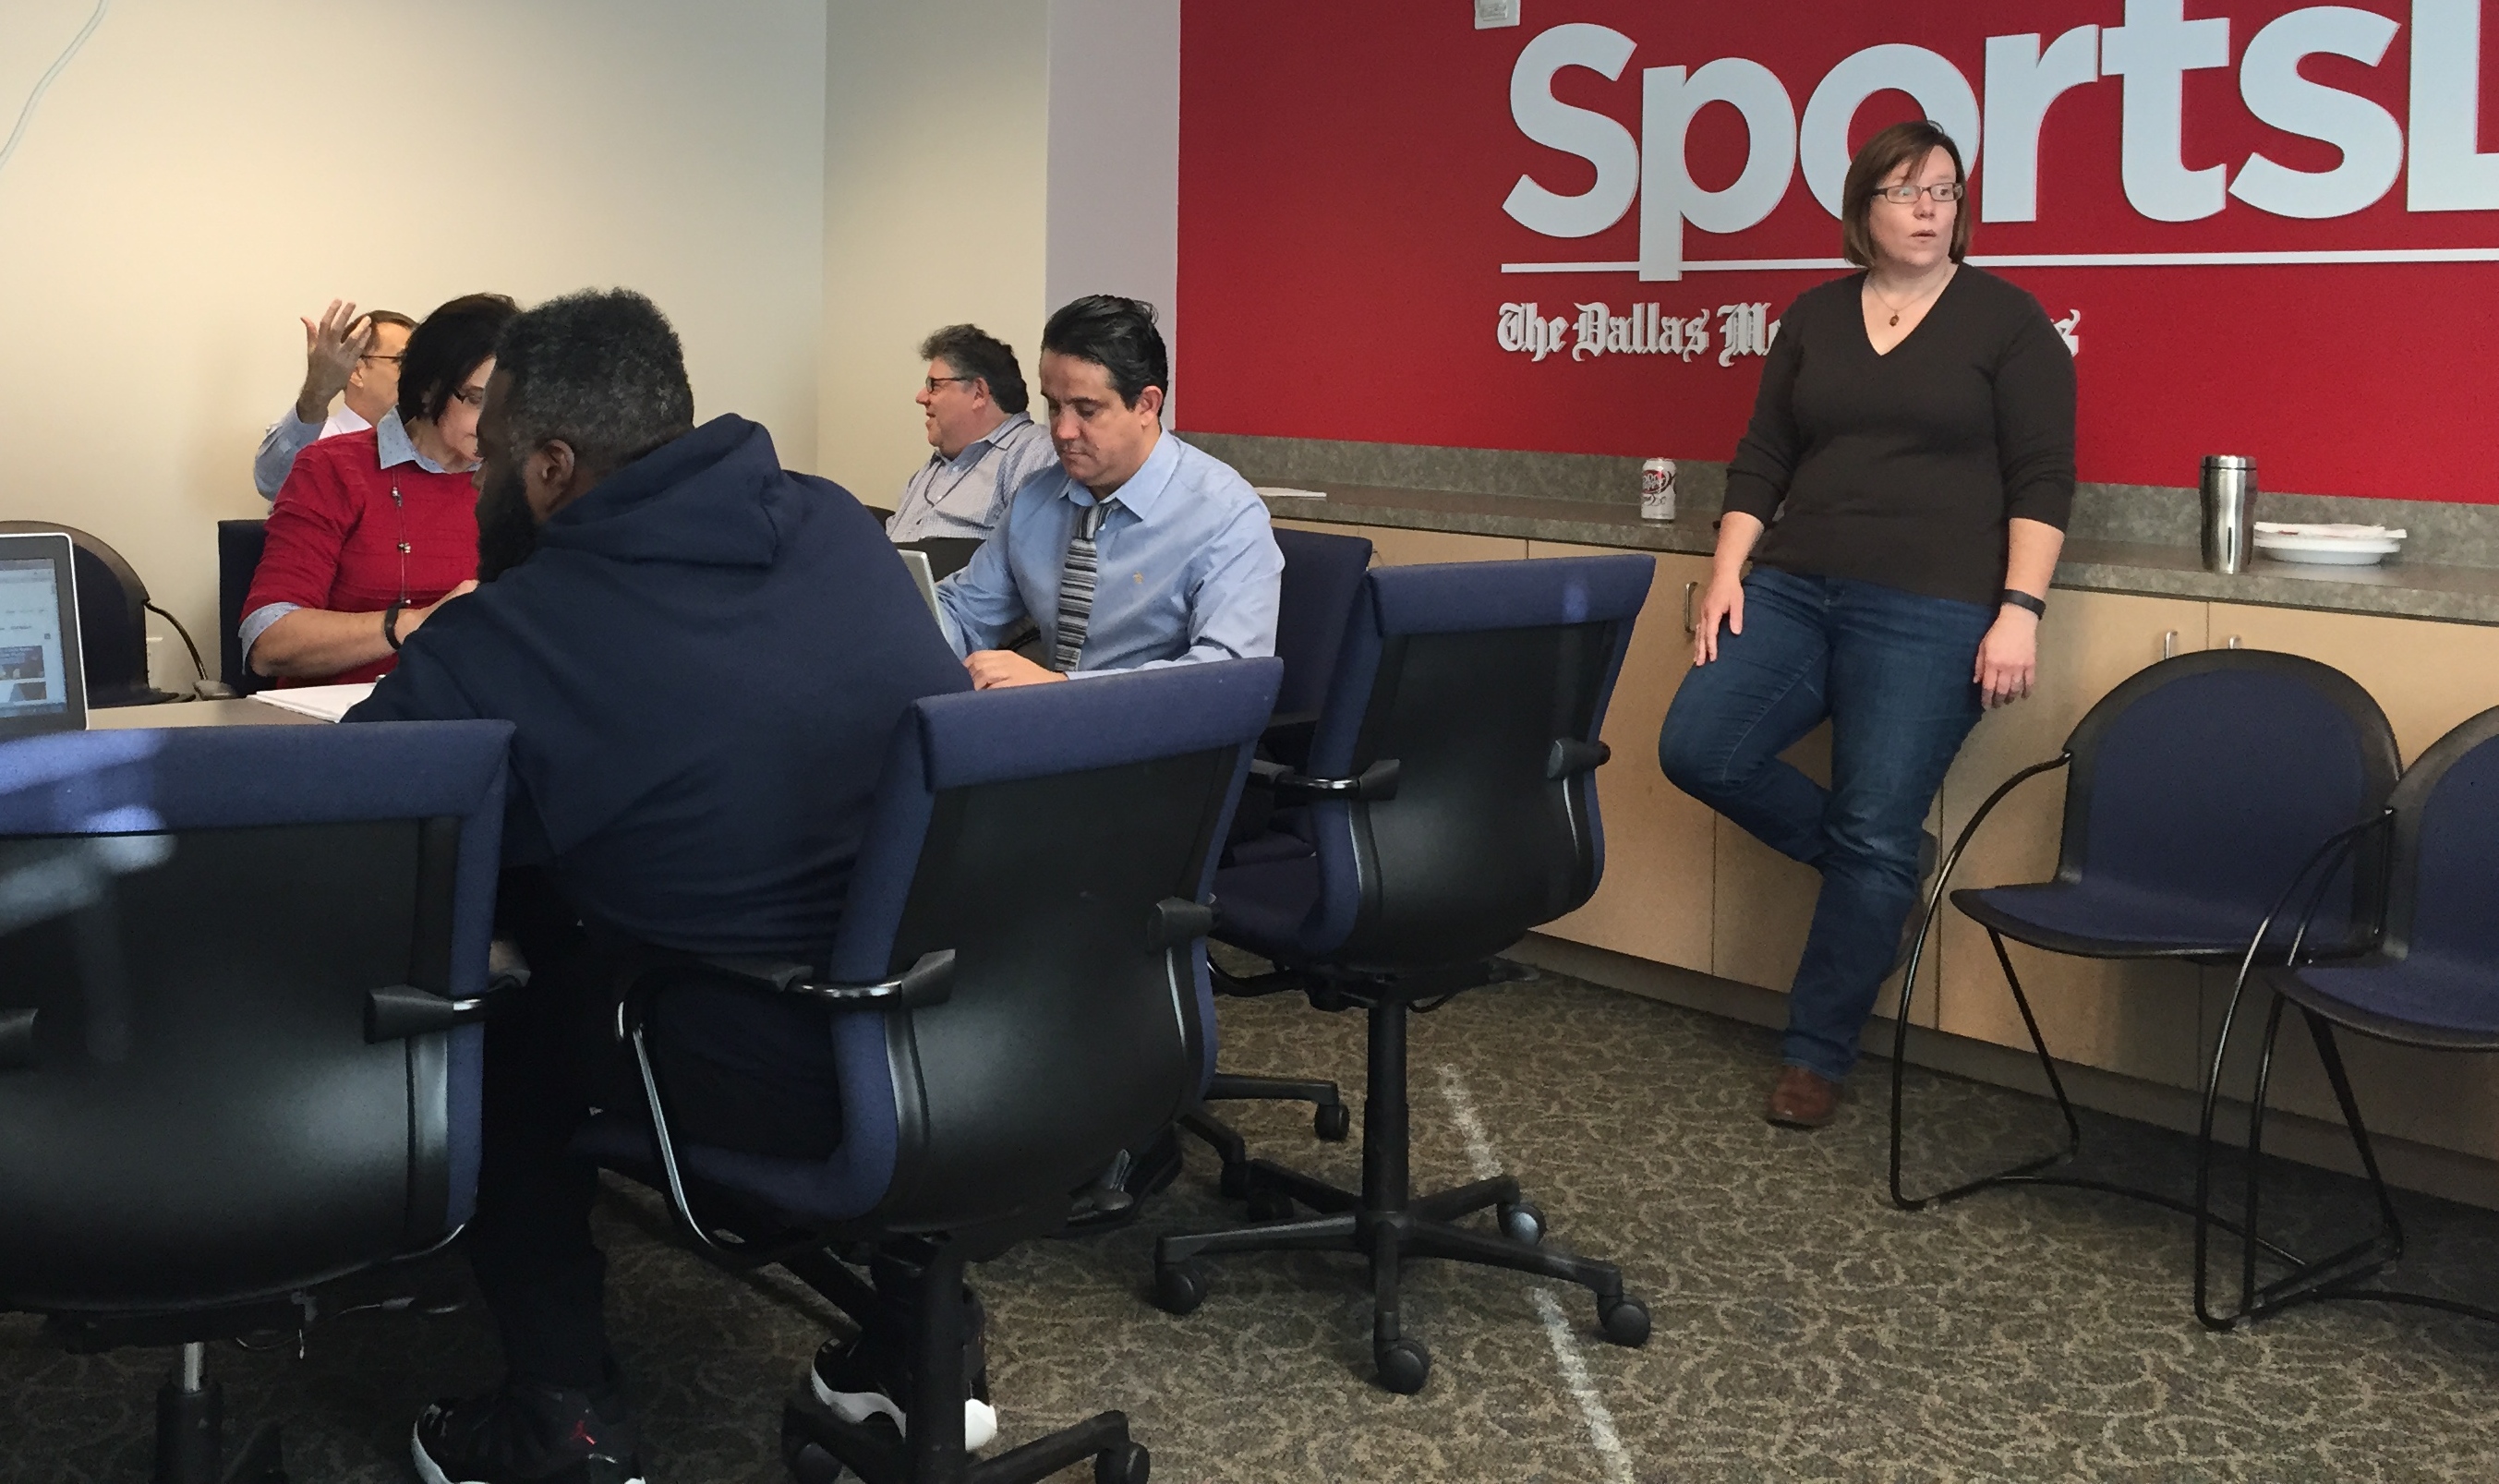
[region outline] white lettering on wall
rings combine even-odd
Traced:
[[[1657,303],[1635,304],[1619,316],[1606,302],[1576,303],[1577,317],[1542,317],[1536,303],[1510,303],[1500,306],[1496,341],[1504,352],[1522,353],[1539,362],[1569,344],[1573,362],[1611,355],[1664,356],[1686,362],[1706,356],[1714,341],[1710,325],[1713,315],[1719,320],[1724,346],[1715,364],[1727,368],[1739,356],[1765,356],[1777,338],[1780,322],[1769,318],[1769,303],[1724,305],[1686,316],[1668,312]]]
[[[2126,24],[2105,31],[2100,50],[2103,75],[2124,77],[2121,175],[2126,199],[2143,216],[2161,221],[2194,220],[2221,212],[2224,205],[2226,167],[2187,168],[2183,162],[2183,73],[2229,64],[2227,17],[2184,20],[2182,0],[2126,0]]]
[[[2482,0],[2415,0],[2412,16],[2410,119],[2412,135],[2406,207],[2413,212],[2499,210],[2499,155],[2479,152],[2479,117]]]
[[[1541,361],[1560,348],[1571,322],[1566,316],[1542,318],[1536,302],[1502,304],[1497,330],[1497,342],[1504,351],[1529,353],[1533,361]]]
[[[1639,200],[1639,261],[1641,280],[1679,281],[1685,269],[1685,227],[1722,236],[1745,232],[1777,210],[1801,167],[1811,195],[1834,216],[1848,161],[1848,133],[1858,108],[1876,91],[1905,90],[1961,144],[1985,221],[2037,221],[2042,127],[2058,98],[2106,78],[2122,80],[2118,171],[2128,205],[2154,222],[2187,222],[2215,216],[2233,197],[2275,216],[2321,220],[2354,214],[2383,200],[2403,174],[2409,211],[2499,210],[2499,154],[2479,147],[2483,0],[2412,0],[2408,116],[2300,74],[2303,59],[2325,54],[2380,66],[2403,23],[2377,11],[2350,5],[2318,5],[2285,13],[2258,30],[2238,61],[2238,93],[2252,117],[2271,128],[2332,145],[2342,157],[2331,171],[2295,170],[2258,150],[2237,163],[2191,164],[2184,155],[2185,74],[2232,65],[2228,17],[2186,18],[2185,0],[2125,0],[2123,24],[2074,26],[2044,45],[2040,32],[1985,38],[1985,104],[1949,58],[1926,48],[1887,43],[1848,55],[1816,83],[1799,118],[1793,87],[1762,63],[1743,57],[1640,68],[1639,138],[1612,114],[1560,103],[1552,89],[1557,73],[1576,66],[1620,82],[1638,48],[1623,32],[1584,22],[1554,26],[1521,49],[1509,88],[1512,116],[1527,139],[1587,162],[1596,178],[1581,194],[1563,196],[1522,174],[1503,205],[1509,215],[1543,237],[1582,238],[1613,228]],[[1748,143],[1734,182],[1709,191],[1693,180],[1685,151],[1693,119],[1711,103],[1732,106],[1743,118]],[[1988,145],[1986,170],[1976,167],[1982,125]]]
[[[1842,185],[1851,158],[1847,130],[1860,106],[1876,92],[1899,89],[1916,99],[1926,116],[1939,124],[1960,149],[1965,173],[1977,170],[1982,119],[1978,101],[1965,77],[1947,59],[1930,48],[1889,43],[1860,50],[1835,65],[1811,95],[1799,129],[1798,151],[1805,180],[1814,197],[1835,220],[1840,214]]]
[[[1584,67],[1611,81],[1620,77],[1636,47],[1631,39],[1606,26],[1574,23],[1553,27],[1533,38],[1522,50],[1512,72],[1509,94],[1510,112],[1520,131],[1535,143],[1586,159],[1596,170],[1595,182],[1579,196],[1560,196],[1524,175],[1516,181],[1504,204],[1505,212],[1541,236],[1569,239],[1592,236],[1613,226],[1628,210],[1640,183],[1640,147],[1622,124],[1606,114],[1560,103],[1552,94],[1553,76],[1566,67]]]
[[[2297,70],[2302,57],[2324,52],[2377,66],[2399,28],[2394,20],[2373,12],[2328,5],[2289,12],[2265,26],[2251,40],[2243,56],[2239,80],[2242,98],[2255,117],[2278,130],[2325,142],[2342,151],[2342,163],[2328,172],[2306,172],[2284,167],[2260,152],[2251,156],[2231,182],[2230,194],[2261,210],[2286,217],[2331,218],[2365,210],[2389,192],[2402,169],[2405,143],[2400,123],[2376,102],[2308,81]]]
[[[1686,76],[1679,66],[1643,71],[1642,155],[1639,277],[1647,281],[1675,281],[1682,277],[1682,229],[1684,222],[1719,235],[1741,232],[1766,218],[1785,195],[1796,164],[1797,133],[1793,104],[1782,82],[1766,67],[1744,58],[1720,58]],[[1713,101],[1735,106],[1745,121],[1748,139],[1746,163],[1735,181],[1717,192],[1700,189],[1689,177],[1685,145],[1690,119],[1703,106]]]
[[[2038,34],[1988,38],[1986,45],[1985,126],[1991,148],[1984,191],[1978,196],[1982,221],[2028,222],[2037,219],[2037,165],[2040,128],[2053,102],[2067,91],[2096,81],[2099,76],[2099,26],[2086,24],[2063,33],[2042,52]]]

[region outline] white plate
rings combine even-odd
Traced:
[[[2285,562],[2314,565],[2372,565],[2400,551],[2401,542],[2390,540],[2360,541],[2320,537],[2283,536],[2258,534],[2254,543],[2258,553]]]

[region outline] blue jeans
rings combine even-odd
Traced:
[[[1744,581],[1744,632],[1721,632],[1717,660],[1686,674],[1663,725],[1658,752],[1667,778],[1773,849],[1821,872],[1823,884],[1792,990],[1783,1059],[1834,1081],[1843,1080],[1857,1059],[1860,1035],[1898,953],[1900,931],[1918,896],[1917,855],[1927,810],[1983,706],[1973,677],[1977,647],[1996,617],[1989,608],[1866,583],[1758,569]],[[1828,717],[1833,723],[1832,786],[1827,790],[1777,756]]]

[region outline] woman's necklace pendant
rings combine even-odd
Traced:
[[[1897,312],[1892,314],[1889,320],[1889,325],[1896,327],[1899,324],[1899,317]]]

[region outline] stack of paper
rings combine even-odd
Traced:
[[[340,721],[348,710],[371,695],[374,688],[374,682],[273,689],[255,694],[250,699],[334,723]]]

